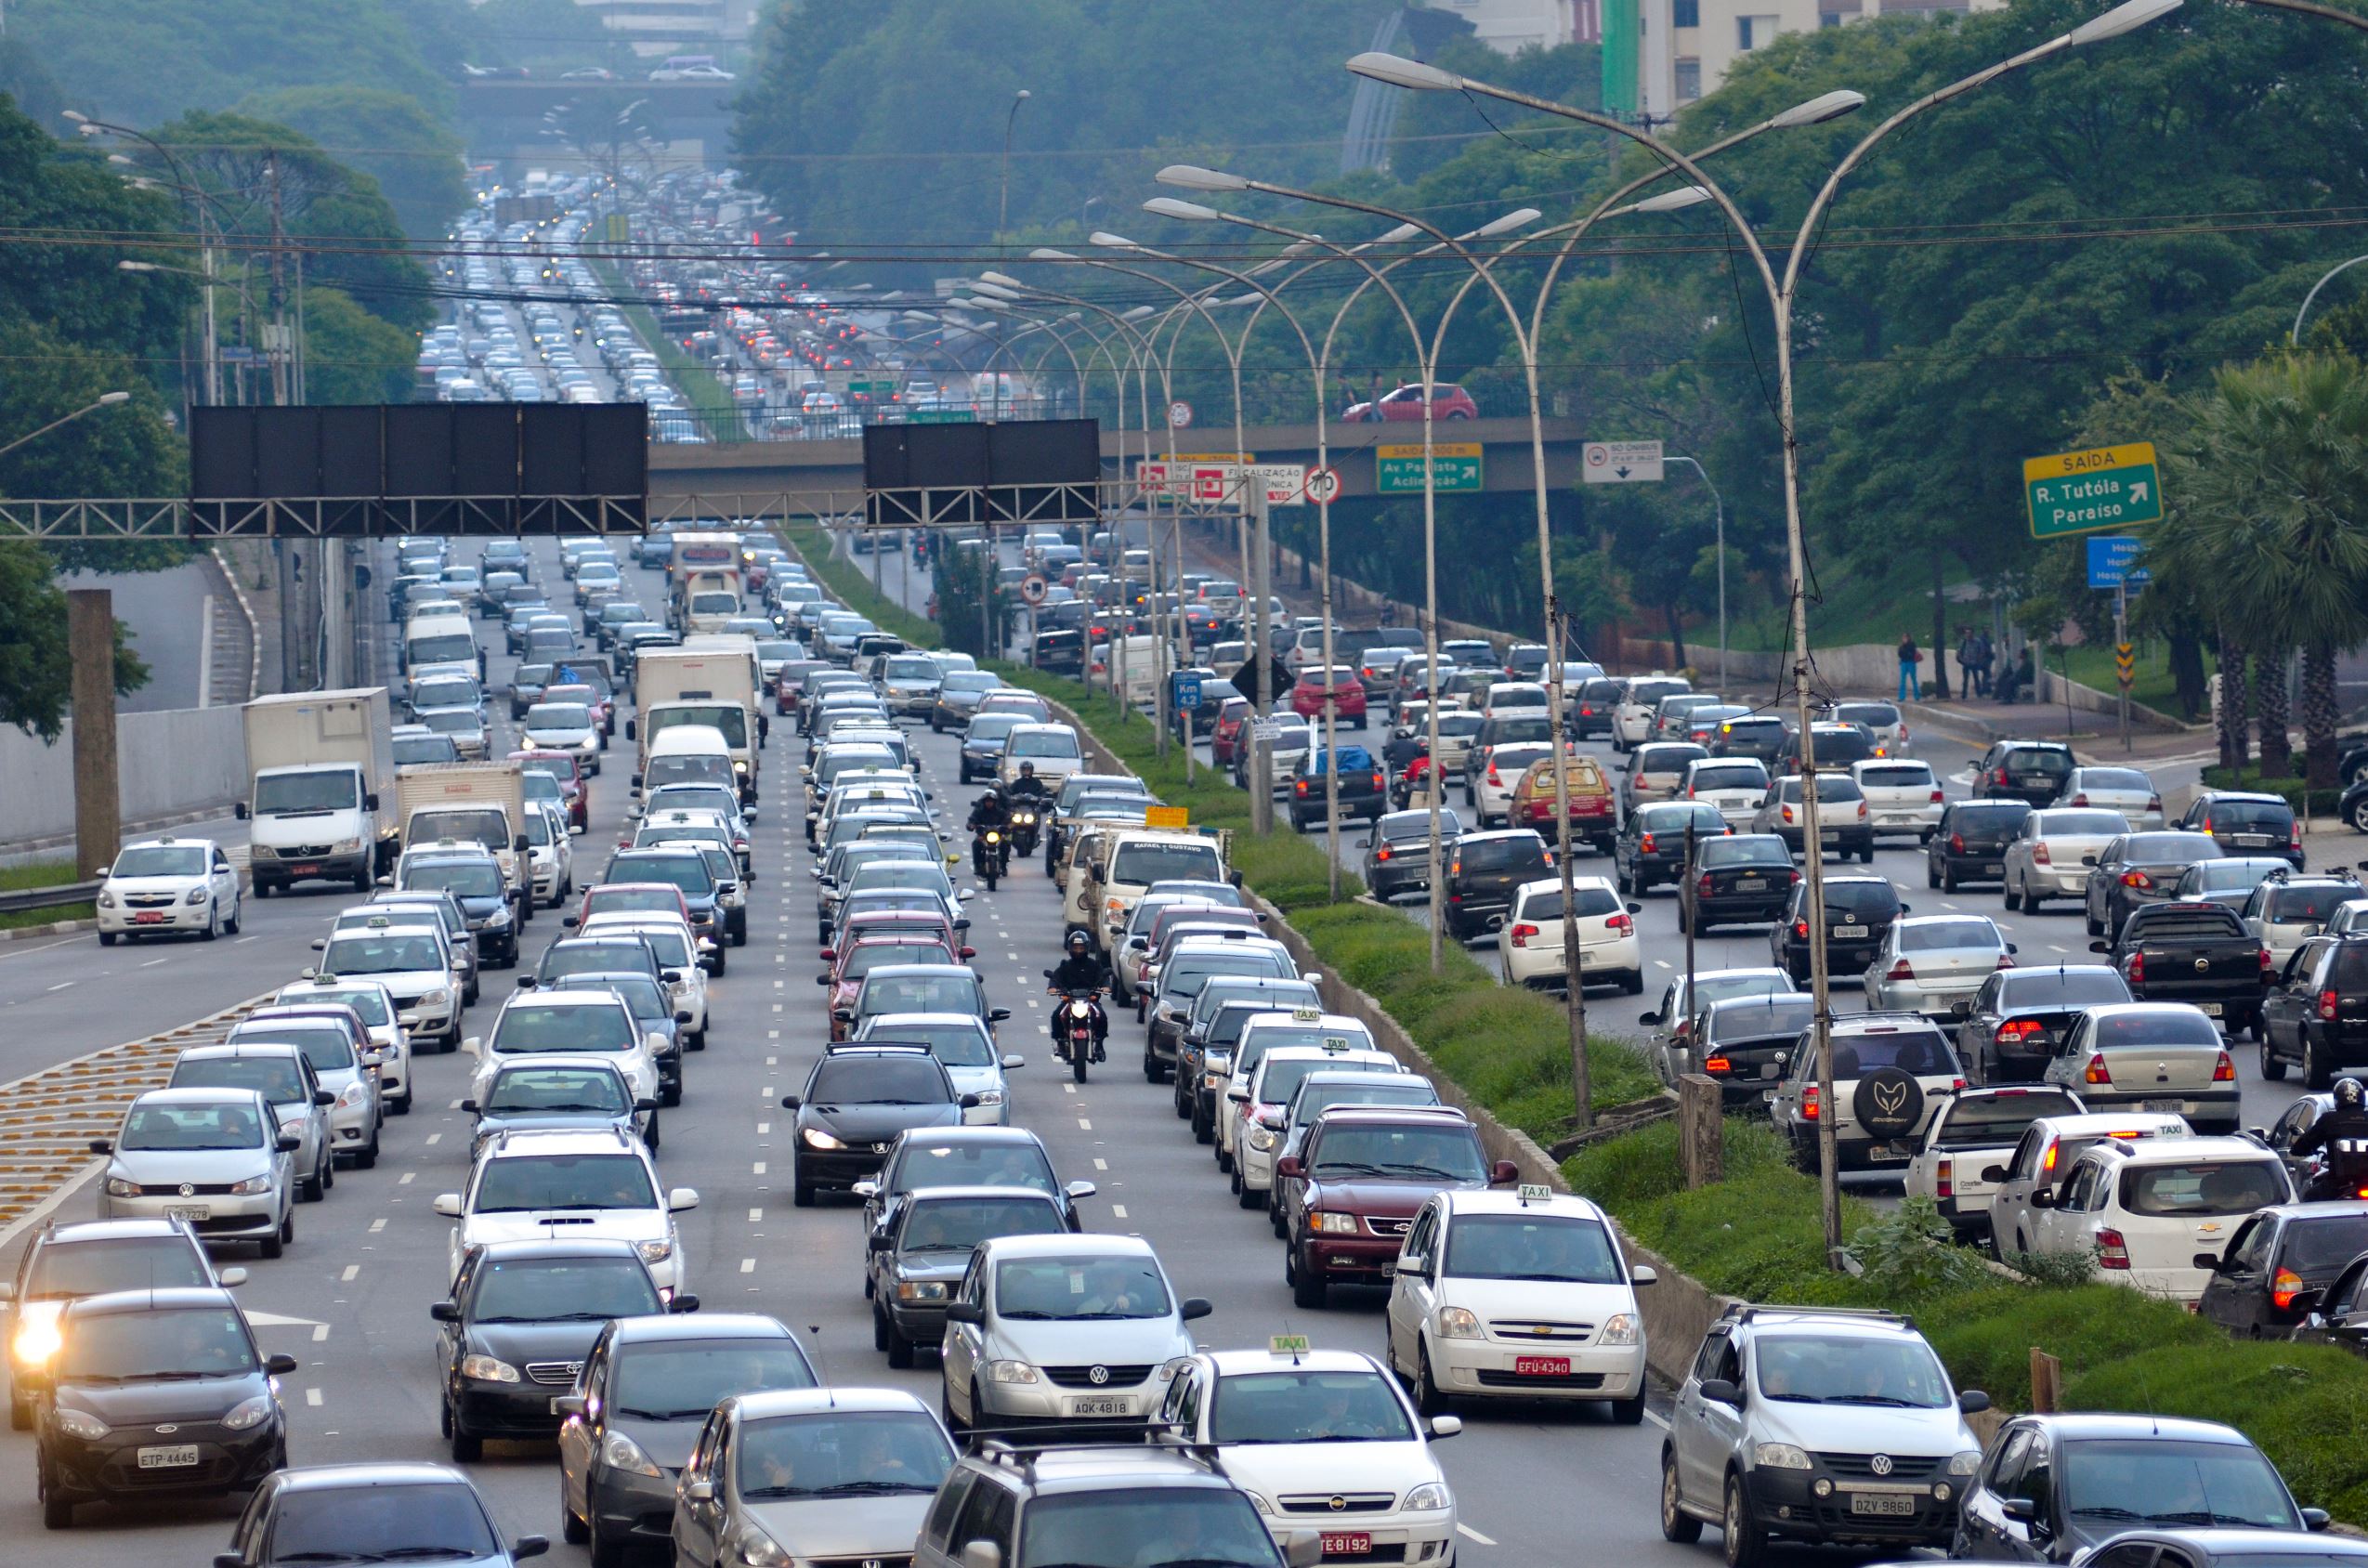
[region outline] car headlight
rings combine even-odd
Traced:
[[[734,1557],[745,1568],[794,1568],[795,1558],[763,1532],[744,1525],[735,1544]]]
[[[484,928],[488,930],[499,930],[507,928],[511,921],[511,918],[508,908],[504,907],[497,909],[489,915],[484,923]]]
[[[1312,1227],[1320,1234],[1356,1234],[1359,1228],[1355,1215],[1318,1211],[1312,1216]]]
[[[45,1365],[61,1346],[62,1341],[55,1318],[44,1318],[39,1321],[25,1323],[11,1341],[11,1353],[19,1365],[32,1367]]]
[[[1962,1476],[1974,1474],[1979,1470],[1983,1456],[1980,1449],[1969,1449],[1956,1454],[1952,1457],[1948,1469],[1950,1474]]]
[[[629,1473],[656,1478],[662,1476],[661,1470],[634,1440],[622,1432],[612,1431],[604,1440],[600,1453],[601,1463],[606,1467]]]
[[[1262,1495],[1254,1491],[1246,1491],[1246,1495],[1258,1513],[1269,1516],[1274,1515],[1276,1511],[1273,1505]]]
[[[222,1425],[230,1431],[244,1431],[260,1423],[271,1414],[274,1403],[270,1395],[256,1395],[240,1404],[222,1418]]]
[[[200,887],[191,890],[185,897],[184,904],[190,906],[197,906],[204,904],[210,896],[210,890],[204,887]]]
[[[128,1180],[111,1176],[106,1183],[107,1196],[117,1197],[132,1197],[139,1196],[139,1185]]]
[[[96,901],[98,908],[113,908],[117,907],[117,900],[112,893],[102,889]]]
[[[54,1418],[59,1430],[69,1435],[85,1441],[97,1441],[104,1438],[110,1430],[106,1424],[92,1415],[76,1409],[60,1406],[54,1411]]]
[[[1442,1338],[1476,1339],[1483,1337],[1481,1326],[1476,1315],[1468,1309],[1456,1306],[1441,1308],[1437,1315],[1437,1331]]]
[[[802,1136],[808,1147],[822,1150],[837,1150],[845,1146],[842,1141],[828,1133],[816,1129],[809,1128],[803,1130]]]
[[[1009,1360],[997,1360],[987,1363],[986,1370],[989,1380],[1000,1383],[1033,1385],[1040,1381],[1038,1371],[1032,1365],[1024,1362]]]
[[[1186,1370],[1192,1365],[1192,1358],[1188,1356],[1179,1356],[1171,1358],[1160,1365],[1157,1373],[1158,1381],[1168,1382]]]
[[[981,1106],[1001,1105],[1004,1100],[1004,1091],[999,1089],[988,1089],[977,1091],[975,1096],[976,1104]]]
[[[945,1301],[948,1298],[948,1288],[945,1283],[938,1281],[899,1281],[896,1286],[897,1300],[908,1301]]]
[[[1432,1482],[1419,1484],[1406,1494],[1401,1508],[1407,1510],[1440,1510],[1452,1507],[1452,1495],[1445,1482]]]
[[[268,1173],[245,1179],[232,1184],[229,1190],[233,1196],[259,1196],[272,1192],[276,1179]]]
[[[460,1370],[464,1378],[482,1381],[515,1384],[522,1380],[517,1368],[494,1357],[481,1354],[469,1354],[463,1359]]]
[[[1597,1343],[1602,1345],[1632,1346],[1640,1342],[1639,1326],[1636,1318],[1631,1314],[1624,1313],[1615,1314],[1606,1321],[1597,1338]]]
[[[1249,1143],[1251,1148],[1262,1153],[1272,1152],[1279,1140],[1276,1132],[1262,1126],[1252,1127],[1249,1136]]]
[[[346,854],[357,852],[361,848],[361,842],[358,837],[336,841],[332,847],[332,854]]]
[[[448,989],[438,988],[423,995],[421,1004],[425,1006],[435,1007],[448,1005],[451,1000],[451,994]]]
[[[1796,1445],[1780,1443],[1760,1443],[1754,1450],[1755,1463],[1762,1468],[1806,1470],[1812,1468],[1812,1460],[1803,1449]]]
[[[639,1241],[635,1243],[635,1249],[645,1262],[654,1263],[665,1261],[673,1255],[674,1244],[672,1237]]]
[[[345,1088],[339,1094],[337,1104],[340,1108],[352,1108],[364,1104],[368,1097],[368,1090],[363,1082],[357,1080]]]

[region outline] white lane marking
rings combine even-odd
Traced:
[[[1643,1413],[1644,1418],[1666,1431],[1671,1430],[1668,1420],[1648,1407]]]
[[[442,1134],[438,1132],[429,1134],[424,1141],[425,1144],[432,1146],[440,1142]]]
[[[325,1323],[315,1325],[311,1337],[313,1342],[323,1342],[328,1339],[331,1326]]]
[[[409,1184],[414,1181],[416,1172],[407,1171],[399,1175],[398,1184]]]
[[[2069,953],[2070,949],[2061,945],[2049,944],[2049,949],[2055,953],[2063,954]]]
[[[770,1121],[761,1121],[756,1126],[756,1132],[760,1135],[768,1134],[770,1130]]]
[[[746,1274],[752,1274],[757,1261],[752,1258],[742,1258],[739,1264],[739,1273]]]
[[[358,1264],[347,1264],[341,1273],[340,1276],[341,1282],[351,1282],[357,1278],[360,1271]]]
[[[752,1168],[752,1175],[763,1175],[767,1173],[767,1161],[754,1161]]]
[[[169,956],[148,960],[142,963],[137,967],[152,967],[169,961]]]
[[[1083,1117],[1079,1117],[1079,1126],[1080,1130],[1092,1130],[1092,1123],[1090,1119]]]
[[[53,993],[72,987],[77,982],[68,981],[46,987],[46,992]]]
[[[1093,1159],[1094,1168],[1098,1170],[1106,1171],[1108,1168],[1106,1160],[1098,1156]]]
[[[748,1221],[752,1223],[762,1222],[763,1212],[761,1207],[754,1207],[748,1209]]]
[[[1113,1204],[1112,1210],[1114,1217],[1120,1220],[1128,1218],[1128,1212],[1124,1205]]]
[[[386,1217],[382,1216],[373,1220],[368,1227],[370,1234],[377,1234],[385,1228],[386,1222]]]
[[[448,1109],[456,1111],[462,1108],[463,1100],[455,1099],[449,1103]]]
[[[243,945],[257,939],[257,935],[246,935],[236,938],[232,945]]]
[[[323,1404],[322,1391],[318,1387],[307,1387],[305,1392],[307,1406],[319,1407]]]
[[[1466,1524],[1459,1522],[1457,1528],[1459,1534],[1465,1536],[1481,1545],[1493,1547],[1498,1544],[1496,1540],[1484,1535]]]
[[[1655,960],[1655,968],[1666,970],[1671,969],[1672,965],[1668,960]]]

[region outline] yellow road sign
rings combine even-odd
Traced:
[[[1483,453],[1483,445],[1479,443],[1433,442],[1432,451],[1438,458],[1479,458]],[[1377,457],[1385,460],[1419,460],[1423,454],[1421,443],[1408,444],[1378,444],[1374,449]]]

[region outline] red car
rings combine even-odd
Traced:
[[[1387,1284],[1406,1231],[1428,1197],[1442,1189],[1511,1184],[1519,1171],[1511,1161],[1488,1162],[1474,1128],[1460,1113],[1449,1107],[1341,1105],[1322,1111],[1305,1137],[1302,1155],[1278,1159],[1276,1176],[1288,1244],[1285,1274],[1301,1309],[1322,1307],[1331,1283]],[[1235,1102],[1235,1114],[1248,1116],[1242,1102]]]
[[[1292,711],[1302,717],[1320,723],[1328,695],[1332,703],[1337,719],[1361,731],[1367,727],[1367,693],[1354,668],[1338,666],[1328,673],[1319,667],[1312,667],[1301,673],[1289,694]]]
[[[530,750],[509,752],[509,760],[520,763],[527,769],[549,774],[558,781],[570,830],[588,830],[588,791],[578,753]]]
[[[835,950],[831,967],[818,976],[818,984],[830,987],[827,1006],[832,1016],[830,1039],[837,1041],[846,1039],[847,1026],[838,1013],[853,1007],[866,975],[878,963],[955,963],[952,947],[918,929],[912,934],[867,935]]]
[[[1213,725],[1210,741],[1212,764],[1219,766],[1232,766],[1246,725],[1253,712],[1251,702],[1246,698],[1236,697],[1223,699]]]
[[[1423,416],[1422,385],[1419,383],[1402,385],[1377,400],[1353,404],[1340,416],[1343,423],[1420,421]],[[1467,420],[1478,417],[1476,403],[1459,385],[1433,383],[1432,417],[1435,420]]]

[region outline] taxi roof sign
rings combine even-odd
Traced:
[[[1543,1184],[1523,1183],[1517,1187],[1517,1196],[1524,1204],[1533,1201],[1550,1201],[1553,1196],[1550,1188]]]
[[[1301,1356],[1310,1352],[1312,1347],[1309,1336],[1295,1334],[1282,1334],[1269,1337],[1269,1354]]]
[[[1294,1022],[1306,1023],[1320,1021],[1322,1015],[1321,1009],[1303,1005],[1293,1008],[1291,1016]]]

